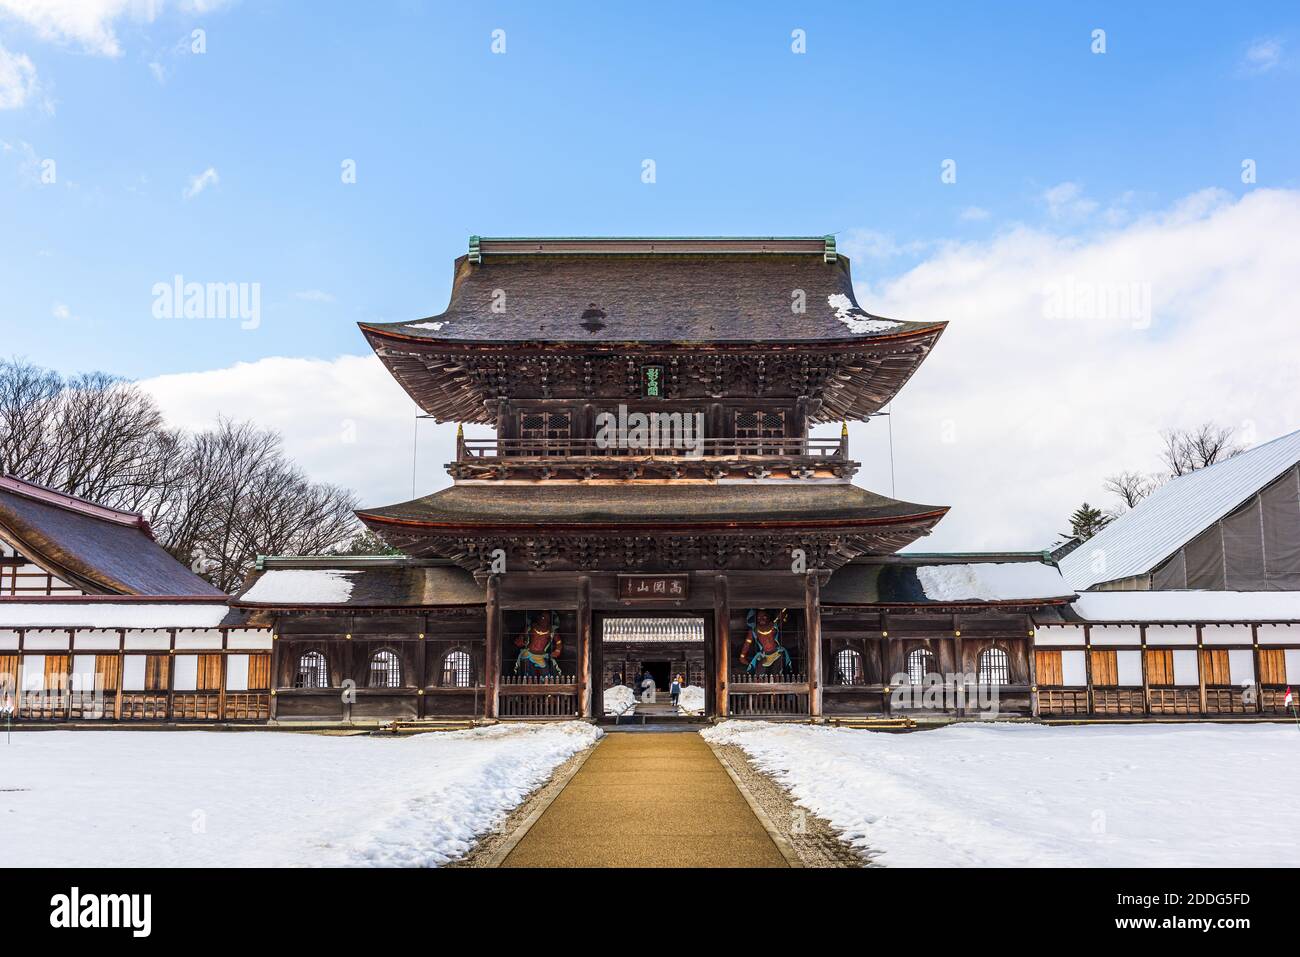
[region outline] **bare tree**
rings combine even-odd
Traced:
[[[1124,503],[1120,511],[1135,507],[1162,483],[1158,475],[1131,471],[1125,471],[1107,477],[1104,482],[1106,490],[1117,496]]]
[[[1212,422],[1205,422],[1191,429],[1167,429],[1161,432],[1163,447],[1159,456],[1173,477],[1179,477],[1232,457],[1244,451],[1244,447],[1234,441],[1235,430],[1230,427],[1220,426]]]
[[[354,497],[347,490],[312,482],[285,456],[280,437],[249,424],[219,421],[214,428],[194,435],[167,428],[153,398],[133,384],[98,373],[68,379],[17,359],[0,362],[0,470],[104,505],[140,512],[149,520],[159,542],[175,556],[224,590],[236,589],[259,555],[325,553],[346,547],[358,530]]]

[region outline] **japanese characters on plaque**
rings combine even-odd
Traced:
[[[621,600],[656,600],[679,601],[688,597],[689,576],[684,574],[676,575],[655,575],[619,574],[618,579],[618,595]]]

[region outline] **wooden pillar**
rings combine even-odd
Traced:
[[[488,577],[486,588],[486,634],[484,664],[484,685],[485,689],[484,716],[488,718],[496,718],[498,714],[498,690],[501,665],[501,633],[502,625],[499,594],[500,576],[495,574]]]
[[[1092,672],[1091,625],[1084,625],[1085,641],[1085,670],[1086,692],[1086,708],[1089,715],[1094,714],[1094,696]]]
[[[427,711],[427,704],[426,687],[430,684],[427,667],[427,651],[426,634],[423,630],[417,633],[417,642],[415,656],[415,661],[417,694],[416,709],[417,718],[425,718]],[[427,629],[427,619],[421,618],[419,626],[423,629]]]
[[[724,574],[715,575],[714,604],[715,662],[714,689],[715,708],[718,716],[725,717],[729,714],[728,698],[730,635],[730,612],[728,582]]]
[[[1036,663],[1036,627],[1032,618],[1028,620],[1026,648],[1027,652],[1027,664],[1030,692],[1031,716],[1036,720],[1039,716],[1040,712],[1039,708]]]
[[[1143,624],[1139,626],[1140,632],[1140,649],[1143,702],[1143,713],[1148,717],[1151,713],[1151,705],[1150,686],[1148,668],[1147,639],[1147,626]]]
[[[959,687],[954,689],[954,699],[957,717],[963,717],[965,713],[965,696],[968,687],[964,680],[964,647],[960,629],[962,620],[954,614],[952,623],[953,629],[954,667],[957,676],[956,680]]]
[[[821,633],[819,587],[818,572],[810,569],[805,576],[805,633],[809,696],[809,706],[810,716],[815,717],[822,715]]]
[[[587,718],[593,717],[594,698],[592,683],[592,631],[591,578],[586,575],[578,577],[577,615],[578,663],[577,667],[578,699],[578,712],[580,717]]]
[[[167,685],[167,697],[166,716],[167,720],[174,720],[174,692],[176,665],[175,651],[176,633],[174,629],[169,631],[169,651],[167,661],[168,668]]]
[[[1199,713],[1203,716],[1207,710],[1207,702],[1205,672],[1205,655],[1203,639],[1203,625],[1197,623],[1196,630],[1198,675]]]
[[[886,716],[890,716],[892,712],[891,691],[891,682],[892,676],[890,670],[893,659],[893,650],[892,645],[893,639],[889,637],[888,623],[887,616],[881,615],[882,634],[879,647],[882,694],[882,710]]]
[[[1253,671],[1255,698],[1255,710],[1258,714],[1263,712],[1262,701],[1263,695],[1260,646],[1258,636],[1258,624],[1251,624],[1253,663]]]
[[[228,656],[227,652],[228,642],[228,631],[221,628],[221,651],[219,673],[218,704],[218,719],[224,721],[226,717],[226,694],[228,667]]]
[[[126,629],[119,629],[119,641],[117,657],[117,687],[115,692],[114,711],[114,721],[121,721],[124,675],[124,648]]]

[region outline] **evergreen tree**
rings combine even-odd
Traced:
[[[1071,530],[1067,535],[1084,542],[1099,533],[1114,517],[1107,514],[1085,502],[1082,506],[1074,511],[1070,517]]]

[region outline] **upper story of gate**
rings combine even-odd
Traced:
[[[710,438],[756,438],[753,414],[780,412],[784,437],[802,438],[812,424],[865,418],[890,401],[931,350],[946,324],[906,322],[870,315],[855,302],[848,259],[836,252],[834,238],[664,238],[498,239],[471,237],[468,254],[457,258],[450,303],[442,314],[410,322],[361,325],[361,330],[388,369],[422,409],[437,420],[493,425],[500,439],[528,438],[516,417],[525,412],[560,412],[572,423],[594,421],[601,412],[698,412],[712,417]]]

